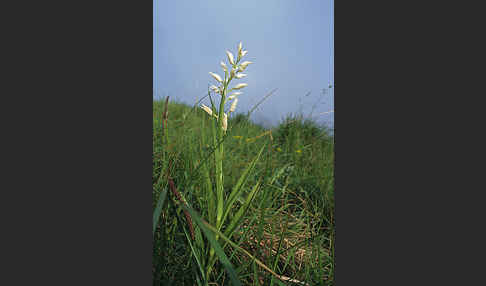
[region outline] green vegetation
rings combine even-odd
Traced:
[[[153,102],[153,208],[154,212],[153,247],[153,285],[276,285],[333,285],[334,251],[334,140],[327,129],[298,115],[290,115],[276,127],[268,130],[249,121],[247,115],[232,113],[227,122],[227,130],[220,132],[221,115],[217,120],[202,109],[175,102],[169,102],[165,113],[166,100]],[[222,170],[222,178],[219,183],[217,173]],[[219,138],[224,139],[222,144],[218,147]],[[220,161],[223,168],[217,167]],[[243,180],[238,183],[243,174]]]

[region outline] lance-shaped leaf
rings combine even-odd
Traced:
[[[210,229],[208,224],[203,222],[203,221],[199,214],[197,214],[195,210],[185,205],[180,205],[189,212],[192,218],[201,229],[208,240],[210,244],[213,248],[221,263],[224,267],[229,275],[230,278],[233,285],[238,286],[242,285],[240,281],[238,280],[235,269],[224,252],[221,246],[215,238],[213,231],[214,228]]]
[[[159,222],[160,217],[162,210],[166,197],[167,191],[167,187],[163,189],[159,196],[156,207],[153,214],[153,236],[155,233],[155,231]]]
[[[242,218],[248,209],[251,202],[255,196],[256,193],[259,188],[260,184],[260,179],[248,195],[244,203],[243,204],[232,219],[228,226],[224,231],[224,235],[230,238],[234,232],[241,223]]]
[[[266,145],[267,144],[264,144],[257,155],[247,167],[242,174],[233,188],[228,198],[223,215],[222,220],[221,220],[223,224],[226,218],[233,206],[236,200],[240,195],[243,189],[243,187],[249,175],[249,174],[256,164]]]

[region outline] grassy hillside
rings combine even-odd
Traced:
[[[246,206],[237,228],[229,237],[230,243],[216,232],[205,226],[203,221],[210,221],[211,211],[212,182],[205,175],[215,176],[214,170],[209,163],[214,161],[214,146],[211,135],[211,122],[209,116],[201,109],[174,102],[168,103],[167,124],[163,124],[165,101],[153,101],[153,168],[154,234],[153,267],[154,285],[231,285],[234,273],[241,285],[297,285],[301,282],[310,285],[333,285],[334,247],[334,147],[333,138],[326,129],[298,116],[290,116],[273,129],[267,130],[249,121],[244,114],[229,117],[227,135],[224,141],[223,182],[225,199],[231,200],[232,189],[246,168],[262,149],[261,154],[242,185],[242,193],[235,198],[235,205],[229,211],[228,218],[238,218],[240,206]],[[203,266],[208,264],[208,246],[216,248],[217,261],[211,271],[205,272]],[[222,253],[213,245],[214,241],[223,249]]]

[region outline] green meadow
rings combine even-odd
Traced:
[[[335,224],[334,219],[334,139],[329,130],[300,115],[289,115],[272,129],[266,129],[249,121],[249,114],[231,113],[227,120],[227,130],[218,131],[218,121],[197,105],[192,106],[164,99],[153,101],[153,285],[333,285]],[[212,95],[215,107],[218,103],[217,96]]]

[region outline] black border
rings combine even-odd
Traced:
[[[2,271],[1,285],[151,285],[152,275],[152,203],[151,186],[152,150],[152,103],[153,1],[67,1],[23,3],[3,5],[2,14],[12,16],[7,20],[8,32],[2,34],[2,45],[8,49],[3,66],[9,75],[2,81],[9,91],[4,91],[1,107],[3,116],[9,111],[8,119],[3,120],[9,127],[2,132],[5,153],[2,157],[3,169],[9,172],[2,175],[2,192],[8,192],[8,199],[2,199],[3,218],[9,223],[2,223],[2,264],[7,266]]]
[[[485,141],[477,137],[482,133],[484,119],[479,119],[483,105],[475,101],[484,88],[484,81],[478,78],[484,65],[484,45],[478,37],[482,33],[481,9],[464,3],[440,3],[377,1],[335,1],[335,129],[336,154],[335,176],[336,186],[335,197],[336,209],[335,280],[338,285],[455,285],[484,284],[484,275],[479,271],[485,240],[477,226],[485,224],[480,218],[484,216],[479,190],[484,190],[484,176],[474,176],[482,171]]]

